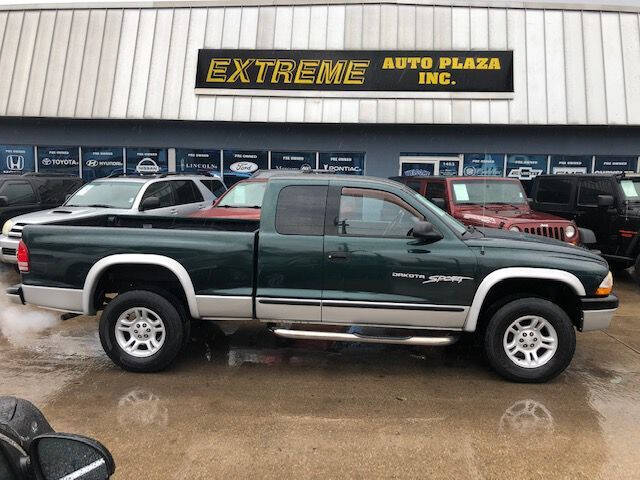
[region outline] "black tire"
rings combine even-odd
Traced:
[[[102,314],[99,327],[100,340],[106,353],[115,364],[126,370],[134,372],[155,372],[163,370],[170,365],[179,353],[183,345],[185,332],[185,326],[178,310],[171,302],[157,293],[143,290],[134,290],[120,294],[107,305]],[[121,314],[134,307],[144,307],[156,313],[163,323],[165,330],[165,338],[164,342],[158,351],[147,357],[136,357],[126,352],[116,341],[116,324]]]
[[[574,354],[576,345],[575,330],[567,314],[557,305],[545,299],[531,297],[511,301],[499,309],[489,321],[484,337],[484,346],[487,357],[491,365],[496,372],[510,381],[528,383],[542,383],[554,378],[566,369],[570,363]],[[544,318],[555,329],[558,339],[557,349],[551,358],[543,365],[533,368],[527,368],[519,365],[508,356],[503,343],[505,332],[515,320],[526,315],[534,315]]]

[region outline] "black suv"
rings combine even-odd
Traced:
[[[594,248],[597,248],[613,267],[627,268],[635,264],[637,272],[640,272],[640,175],[618,174],[569,174],[565,175],[542,175],[535,178],[531,189],[532,207],[536,210],[550,213],[575,221],[578,226],[592,230],[596,236]]]
[[[27,213],[57,207],[63,203],[67,195],[73,192],[81,186],[83,182],[79,177],[60,174],[29,173],[22,175],[0,175],[0,227],[10,218]]]

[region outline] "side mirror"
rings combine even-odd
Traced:
[[[115,472],[115,464],[109,451],[97,441],[83,436],[59,433],[52,433],[37,436],[30,445],[31,464],[36,474],[36,478],[45,480],[76,479],[106,480]]]
[[[579,236],[581,244],[586,246],[593,245],[597,243],[596,237],[593,231],[589,229],[583,228],[578,228]]]
[[[598,207],[610,207],[614,205],[614,197],[611,195],[598,195],[597,197]]]
[[[9,202],[8,197],[4,196],[0,196],[0,207],[4,207],[8,205]]]
[[[158,197],[152,196],[144,199],[141,204],[139,210],[142,211],[150,210],[155,209],[160,207],[160,200]]]
[[[431,223],[426,221],[419,221],[412,230],[412,236],[418,240],[423,244],[433,243],[442,239],[443,235],[435,229]]]
[[[435,197],[437,198],[432,198],[431,201],[434,205],[443,210],[445,210],[446,205],[445,203],[445,199],[443,198]]]

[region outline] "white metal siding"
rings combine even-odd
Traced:
[[[259,6],[235,6],[200,8],[91,9],[0,12],[0,115],[15,116],[295,122],[485,124],[585,124],[640,125],[640,17],[637,13],[480,7],[378,4]],[[365,49],[514,49],[514,99],[378,99],[302,98],[195,95],[194,84],[198,48]]]

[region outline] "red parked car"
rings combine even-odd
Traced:
[[[463,223],[470,225],[517,231],[550,237],[576,245],[580,243],[580,235],[577,225],[573,222],[557,216],[532,210],[520,181],[515,179],[496,177],[415,177],[406,176],[393,178],[416,191]]]
[[[235,184],[217,199],[210,208],[197,211],[190,217],[219,218],[228,218],[248,220],[260,220],[260,211],[268,178],[262,177],[243,180]]]

